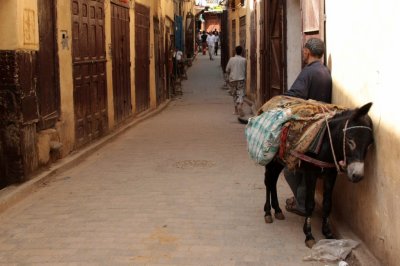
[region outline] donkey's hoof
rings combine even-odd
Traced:
[[[267,215],[264,217],[265,223],[272,223],[273,221],[272,216],[271,215]]]
[[[323,235],[326,237],[324,238],[329,239],[336,239],[334,235],[331,233],[327,234],[329,233]]]
[[[285,217],[282,212],[277,212],[279,213],[275,213],[275,218],[279,220],[284,220],[285,218]]]
[[[316,243],[317,242],[313,239],[309,239],[311,240],[306,240],[305,243],[308,248],[312,248]]]

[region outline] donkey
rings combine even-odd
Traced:
[[[355,183],[361,181],[364,175],[364,159],[367,153],[368,148],[373,142],[372,119],[367,115],[373,103],[369,103],[357,109],[344,111],[331,118],[328,122],[328,127],[330,134],[325,133],[322,142],[321,148],[318,154],[305,154],[301,158],[301,162],[297,171],[303,171],[306,179],[306,214],[303,231],[306,236],[305,243],[310,248],[316,243],[311,231],[311,218],[315,204],[314,197],[317,177],[322,175],[324,183],[322,220],[322,233],[327,238],[334,238],[328,219],[332,208],[332,194],[337,174],[342,170],[346,172],[349,180]],[[264,182],[266,186],[266,202],[264,206],[265,216],[265,223],[272,223],[271,209],[271,205],[275,212],[275,218],[281,220],[285,218],[279,206],[276,184],[280,173],[284,168],[283,164],[276,156],[273,161],[266,165]]]

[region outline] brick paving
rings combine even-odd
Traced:
[[[263,183],[263,168],[254,164],[247,156],[243,127],[232,114],[233,108],[231,97],[221,87],[223,83],[219,60],[210,61],[207,56],[199,55],[188,72],[189,79],[183,83],[183,96],[172,101],[163,112],[133,127],[80,162],[75,166],[55,176],[36,191],[26,196],[22,201],[0,214],[0,265],[245,265],[326,265],[319,262],[305,262],[301,259],[310,253],[305,246],[302,230],[303,218],[286,213],[286,220],[265,224],[263,218],[263,209],[265,190]],[[280,202],[290,195],[288,187],[282,178],[279,182]],[[320,226],[316,221],[314,231],[317,238]]]

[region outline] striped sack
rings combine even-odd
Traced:
[[[290,108],[275,108],[254,117],[249,118],[248,123],[245,129],[245,134],[247,141],[247,147],[250,157],[259,164],[265,166],[272,160],[279,149],[282,126],[291,118],[291,113]]]

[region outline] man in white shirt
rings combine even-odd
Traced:
[[[208,36],[206,41],[207,41],[209,57],[210,57],[210,60],[214,60],[213,58],[215,42],[215,37],[212,33],[208,33]]]
[[[244,116],[243,109],[242,110],[245,93],[245,89],[246,67],[246,59],[241,56],[243,49],[240,45],[235,48],[236,55],[230,58],[228,62],[226,67],[226,71],[229,76],[229,86],[231,87],[234,103],[235,110],[234,114],[239,114],[239,116]]]
[[[179,50],[178,49],[175,53],[175,57],[178,62],[180,62],[182,60],[183,52]]]

